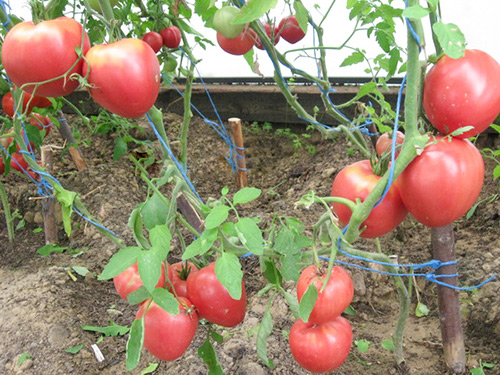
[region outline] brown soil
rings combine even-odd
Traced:
[[[68,246],[74,251],[42,257],[35,253],[44,243],[43,233],[35,230],[40,227],[40,201],[28,199],[36,195],[36,189],[24,178],[11,174],[5,181],[11,204],[26,221],[26,225],[16,231],[16,242],[8,243],[2,212],[0,222],[0,277],[0,374],[125,374],[125,345],[127,336],[105,337],[81,329],[81,325],[107,326],[111,320],[121,325],[130,325],[136,310],[116,295],[112,282],[102,282],[95,279],[117,247],[78,217],[74,217],[74,235],[70,242],[61,228],[59,235],[61,245]],[[335,374],[411,374],[435,375],[447,373],[443,361],[435,285],[417,279],[420,300],[430,308],[429,316],[418,318],[412,313],[407,325],[405,341],[406,361],[404,368],[395,368],[391,352],[382,348],[381,341],[390,338],[397,320],[398,302],[390,278],[350,267],[356,288],[354,307],[358,313],[347,317],[352,323],[355,340],[365,339],[370,342],[370,349],[362,354],[354,345],[348,360]],[[359,155],[346,156],[345,140],[323,141],[315,135],[299,149],[294,149],[291,139],[271,131],[253,131],[246,125],[245,136],[250,185],[264,190],[259,202],[242,212],[246,215],[268,218],[273,214],[294,216],[310,227],[322,212],[313,206],[310,210],[295,207],[294,203],[311,189],[321,196],[327,196],[335,173],[349,163],[359,159]],[[75,170],[68,155],[58,155],[55,174],[65,187],[81,194],[87,207],[109,228],[131,245],[133,240],[127,225],[128,214],[146,197],[146,189],[126,157],[112,162],[113,137],[109,135],[91,137],[91,144],[82,147],[90,168],[79,173]],[[215,348],[226,374],[307,374],[294,361],[288,348],[287,335],[294,320],[285,302],[279,298],[273,303],[274,333],[268,343],[268,354],[277,366],[271,371],[258,359],[255,348],[256,327],[266,308],[267,298],[256,295],[265,282],[259,275],[257,259],[245,258],[243,262],[248,294],[248,313],[243,323],[232,330],[220,330],[227,338]],[[499,236],[500,208],[497,200],[480,205],[470,220],[461,219],[454,225],[461,286],[476,284],[498,270],[500,265],[500,243]],[[500,305],[500,281],[496,280],[474,292],[460,292],[469,367],[477,367],[480,360],[498,365],[492,370],[485,370],[486,374],[499,373]],[[190,132],[189,172],[201,198],[217,197],[223,186],[234,186],[231,170],[224,158],[228,147],[207,124],[195,117]],[[425,262],[430,259],[430,231],[409,218],[393,233],[381,238],[384,252],[398,255],[401,263]],[[200,325],[197,337],[183,357],[171,363],[161,362],[155,374],[205,374],[206,370],[196,351],[205,338],[206,326]],[[487,171],[481,200],[498,192],[498,182],[492,179],[493,164],[485,159]],[[68,267],[85,266],[91,271],[86,277],[69,278]],[[141,365],[131,374],[138,374],[151,362],[159,362],[144,350]],[[170,133],[174,135],[180,121],[178,116],[167,114],[166,119]],[[99,364],[94,356],[91,347],[97,341],[105,360]],[[499,140],[483,138],[479,146],[499,146]],[[361,241],[358,247],[375,251],[375,242]],[[68,354],[65,349],[81,344],[85,346],[76,354]],[[24,352],[32,357],[19,366],[16,359]],[[175,263],[181,254],[173,250],[168,259]],[[62,144],[59,136],[51,134],[51,143]],[[305,150],[305,145],[315,146],[315,156]],[[414,292],[412,311],[417,303]],[[294,285],[289,285],[289,291],[294,293]]]

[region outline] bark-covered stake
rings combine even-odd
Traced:
[[[243,138],[242,130],[241,119],[237,118],[231,118],[228,120],[230,131],[231,139],[236,149],[234,150],[233,157],[234,162],[237,167],[237,170],[235,175],[236,183],[238,190],[244,187],[248,187],[247,180],[246,163],[245,156]]]
[[[459,291],[445,286],[438,285],[437,289],[443,348],[445,361],[448,367],[455,374],[463,374],[465,370],[466,359],[465,352],[464,337],[461,322],[459,299]],[[433,258],[444,262],[455,261],[456,259],[454,244],[454,236],[452,223],[445,226],[431,229],[431,234],[432,250]],[[457,273],[457,269],[455,264],[441,267],[437,272],[438,275],[451,275]],[[450,285],[457,286],[458,282],[457,277],[441,277],[439,280]]]
[[[57,225],[55,211],[55,199],[47,198],[42,200],[42,212],[44,220],[45,244],[57,244]],[[53,156],[52,149],[48,146],[41,146],[41,156],[42,164],[48,173],[52,173],[53,167]]]

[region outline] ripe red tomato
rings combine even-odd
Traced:
[[[123,299],[127,300],[127,295],[132,292],[140,288],[143,284],[140,278],[137,261],[136,263],[123,272],[117,276],[113,278],[114,285],[117,292]],[[165,284],[166,275],[165,277],[165,267],[162,262],[161,274],[156,287],[163,287]],[[169,269],[169,278],[171,278],[170,271],[170,266]]]
[[[35,107],[40,108],[47,108],[51,106],[52,104],[52,102],[48,99],[45,97],[38,97],[38,101]]]
[[[454,59],[444,55],[431,69],[424,80],[423,106],[431,124],[444,135],[449,134],[461,127],[473,126],[475,128],[457,136],[457,138],[467,138],[478,134],[485,130],[495,119],[500,111],[500,64],[488,54],[479,50],[465,50],[465,56],[459,59]]]
[[[352,330],[350,322],[343,317],[339,316],[332,320],[319,325],[315,325],[311,323],[305,323],[300,319],[293,325],[289,335],[289,345],[293,356],[300,366],[309,371],[315,373],[323,373],[330,372],[341,366],[348,356],[352,343]]]
[[[229,38],[235,38],[242,32],[246,25],[244,24],[233,24],[232,22],[235,17],[240,13],[239,9],[233,6],[224,6],[215,12],[213,19],[212,25],[215,30],[221,33],[224,37]]]
[[[378,139],[375,146],[377,155],[381,155],[385,152],[391,152],[392,144],[392,132],[390,133],[383,133]],[[396,145],[401,145],[404,141],[405,135],[401,131],[397,131],[396,141]],[[399,150],[396,150],[396,152],[395,156],[397,157],[399,154]]]
[[[27,107],[27,114],[31,113],[32,109],[38,106],[39,100],[37,96],[32,97],[32,95],[24,91],[23,96],[23,103],[22,108],[19,108],[20,113],[24,113]],[[13,96],[10,91],[3,96],[2,101],[2,109],[8,116],[13,117],[14,115],[15,105]]]
[[[340,315],[349,306],[352,301],[354,293],[354,289],[353,282],[349,274],[342,267],[336,266],[332,268],[332,270],[329,281],[324,290],[320,292],[317,299],[308,321],[313,324],[321,324],[331,320]],[[318,269],[315,264],[305,268],[300,275],[297,285],[297,296],[300,303],[303,295],[307,290],[310,284],[314,284],[319,292],[323,286],[323,283],[327,275],[326,269]]]
[[[369,160],[363,160],[350,165],[341,170],[335,178],[332,187],[332,196],[346,198],[354,201],[358,198],[363,202],[381,178],[381,177],[374,174]],[[391,231],[403,221],[407,213],[407,210],[402,202],[398,188],[393,184],[382,202],[374,207],[367,219],[362,223],[361,227],[366,226],[365,230],[359,235],[364,238],[373,238],[381,236]],[[333,210],[337,215],[342,225],[347,225],[350,219],[352,212],[347,206],[339,203],[333,203]]]
[[[187,281],[187,294],[189,299],[196,307],[200,316],[213,323],[226,327],[233,327],[240,323],[244,318],[246,311],[246,295],[244,283],[242,281],[242,295],[240,299],[236,300],[231,297],[227,290],[219,281],[215,273],[215,261],[197,272],[190,274]]]
[[[171,271],[171,276],[170,280],[176,292],[177,296],[187,297],[187,278],[192,274],[193,274],[199,271],[194,264],[190,262],[179,262],[174,264],[169,267],[169,276]]]
[[[0,175],[4,173],[5,170],[5,166],[2,158],[0,155]]]
[[[283,39],[292,44],[296,43],[304,38],[305,34],[302,29],[301,29],[295,16],[289,16],[282,19],[278,27],[278,33]]]
[[[181,297],[177,300],[179,301],[179,315],[172,315],[168,313],[153,302],[145,313],[144,322],[144,347],[153,355],[157,358],[164,361],[172,361],[182,356],[189,346],[195,335],[198,324],[198,316],[191,302],[187,298]],[[137,320],[143,315],[150,301],[146,301],[141,306],[136,315]]]
[[[178,27],[174,26],[170,26],[161,30],[160,33],[161,36],[163,41],[163,45],[164,45],[169,48],[174,49],[179,47],[182,38],[181,33],[181,32]]]
[[[266,23],[264,26],[266,33],[271,40],[272,40],[275,46],[278,43],[280,39],[280,35],[278,33],[277,29],[274,28],[270,25]],[[264,47],[260,40],[261,39],[257,37],[255,42],[255,46],[260,49],[264,51]]]
[[[142,40],[148,44],[153,50],[156,54],[160,50],[163,45],[163,39],[159,32],[152,31],[147,33],[146,33],[142,36]]]
[[[160,83],[160,69],[157,57],[151,48],[142,39],[126,38],[107,45],[98,45],[91,48],[86,56],[86,61],[83,68],[83,74],[85,75],[90,65],[90,71],[88,77],[88,83],[92,86],[89,90],[92,97],[96,102],[109,111],[118,115],[129,118],[139,117],[145,114],[154,104],[158,95]]]
[[[414,159],[396,181],[403,201],[409,212],[421,223],[430,227],[438,227],[446,225],[459,218],[469,210],[479,196],[484,181],[484,164],[481,155],[477,149],[470,141],[451,137],[435,137],[418,157]]]
[[[237,55],[243,55],[251,50],[255,43],[256,33],[251,29],[245,30],[235,38],[228,38],[224,37],[221,33],[217,32],[217,40],[220,47],[226,52],[230,54]]]
[[[14,152],[11,156],[11,160],[10,164],[11,168],[12,168],[22,173],[28,169],[28,163],[24,158],[22,154],[17,152]]]
[[[73,19],[65,17],[60,17],[52,20],[43,21],[35,25],[31,21],[18,23],[7,33],[2,49],[2,63],[11,81],[19,87],[26,83],[35,83],[49,80],[65,74],[65,77],[40,85],[36,90],[36,95],[55,97],[68,95],[78,87],[79,82],[70,78],[73,73],[81,74],[82,70],[83,59],[79,60],[75,48],[81,46],[83,26]],[[87,52],[90,47],[90,42],[86,33],[83,40],[83,54]],[[35,86],[31,85],[24,89],[32,94]],[[68,72],[73,65],[75,66]]]
[[[40,130],[45,130],[45,135],[46,137],[49,133],[51,129],[52,123],[49,117],[47,116],[43,116],[37,113],[33,113],[32,116],[29,117],[29,121],[31,125],[35,126]]]

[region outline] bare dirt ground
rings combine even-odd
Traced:
[[[41,257],[35,251],[44,245],[43,233],[35,229],[42,227],[40,201],[27,199],[36,196],[36,188],[23,178],[12,174],[5,181],[11,203],[27,224],[16,232],[16,242],[8,243],[3,213],[0,219],[0,278],[0,374],[73,374],[125,374],[125,347],[127,336],[103,337],[96,333],[82,330],[81,325],[107,326],[110,321],[129,327],[137,310],[118,297],[111,282],[98,281],[96,277],[117,248],[113,243],[76,216],[73,239],[67,240],[61,227],[59,235],[61,245],[71,247],[67,252]],[[348,317],[353,325],[354,339],[370,341],[369,351],[362,353],[354,345],[348,360],[335,374],[390,374],[439,375],[447,373],[443,361],[435,285],[418,279],[419,299],[431,309],[428,316],[417,318],[412,310],[405,337],[406,368],[400,371],[394,367],[392,353],[382,348],[381,341],[391,337],[397,318],[398,304],[391,280],[384,276],[350,268],[356,290],[353,305],[357,313]],[[263,190],[263,194],[256,204],[245,210],[246,215],[268,218],[273,214],[294,216],[309,226],[320,217],[320,210],[295,208],[294,203],[312,188],[320,196],[328,196],[334,176],[343,166],[360,159],[359,155],[347,156],[345,140],[323,141],[315,135],[296,150],[291,138],[245,124],[245,138],[249,167],[249,184]],[[54,174],[66,188],[80,193],[89,209],[110,229],[132,245],[132,237],[127,225],[128,214],[146,197],[146,189],[126,157],[112,162],[113,134],[93,136],[90,144],[82,148],[90,168],[81,172],[76,171],[68,155],[58,155]],[[243,323],[231,330],[220,330],[226,339],[215,347],[226,374],[246,375],[279,374],[307,374],[294,361],[289,350],[287,336],[294,319],[285,302],[279,298],[273,303],[274,332],[268,343],[268,354],[277,367],[269,370],[258,358],[255,349],[256,327],[266,308],[267,298],[258,296],[257,291],[264,285],[257,259],[245,258],[243,262],[248,296],[248,312]],[[460,219],[455,226],[456,246],[461,285],[477,284],[500,269],[500,205],[498,200],[480,204],[471,219]],[[500,281],[496,280],[474,292],[460,292],[469,367],[477,367],[480,361],[497,364],[485,374],[500,374],[500,354],[498,347],[500,336]],[[228,148],[215,132],[199,119],[194,118],[190,131],[189,172],[202,199],[218,196],[222,186],[235,186],[230,167],[224,159]],[[398,255],[401,263],[425,262],[430,259],[430,231],[409,217],[396,231],[382,238],[382,247],[386,253]],[[170,363],[161,362],[155,374],[206,374],[204,365],[197,355],[197,348],[205,340],[206,326],[200,325],[196,338],[184,356]],[[486,159],[486,181],[480,199],[484,199],[498,192],[499,186],[492,176],[493,164]],[[138,374],[151,362],[159,362],[144,350],[141,365],[131,374]],[[90,272],[84,278],[73,272],[76,282],[69,276],[68,269],[74,266],[86,267]],[[169,133],[174,134],[179,122],[178,116],[166,114]],[[499,146],[499,139],[485,137],[479,140],[479,147]],[[90,347],[97,342],[105,359],[98,363]],[[358,247],[375,251],[375,242],[361,241]],[[84,345],[76,355],[64,350],[77,345]],[[169,256],[169,262],[178,261],[180,254],[174,250]],[[49,140],[56,144],[63,144],[56,131]],[[18,366],[17,359],[25,352],[31,357]],[[306,151],[306,145],[317,148],[314,155]],[[414,292],[412,309],[417,301]],[[290,292],[294,293],[294,285],[289,285]]]

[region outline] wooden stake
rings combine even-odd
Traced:
[[[55,199],[42,199],[42,213],[44,220],[44,226],[45,240],[46,244],[57,244],[57,224],[55,212]],[[48,173],[52,173],[53,169],[53,156],[52,149],[48,146],[41,146],[41,157],[42,165],[46,169]]]
[[[194,207],[190,204],[187,198],[181,193],[179,193],[176,198],[177,206],[178,209],[182,214],[186,220],[194,229],[200,233],[202,233],[204,229],[204,222],[198,214]]]
[[[437,289],[443,348],[445,361],[448,367],[455,374],[463,374],[465,371],[466,360],[464,338],[461,322],[459,299],[459,294],[458,290],[438,285]],[[447,262],[456,260],[454,244],[454,236],[452,223],[446,226],[437,228],[432,228],[431,233],[432,250],[433,258],[443,262]],[[457,273],[457,268],[454,263],[453,265],[444,266],[437,270],[437,275],[451,275]],[[457,277],[441,277],[439,280],[450,285],[457,286],[458,282]]]
[[[73,138],[71,129],[67,122],[63,112],[59,110],[59,116],[62,121],[60,121],[60,126],[59,131],[61,135],[69,144],[75,144],[75,139]],[[80,150],[76,147],[70,146],[69,148],[69,152],[77,169],[80,171],[86,169],[87,167]]]
[[[241,119],[237,118],[230,118],[228,121],[230,129],[231,139],[236,149],[234,150],[233,159],[237,169],[235,176],[236,183],[238,190],[242,189],[244,187],[248,186],[247,181],[246,161],[245,156],[243,138],[242,130]]]

